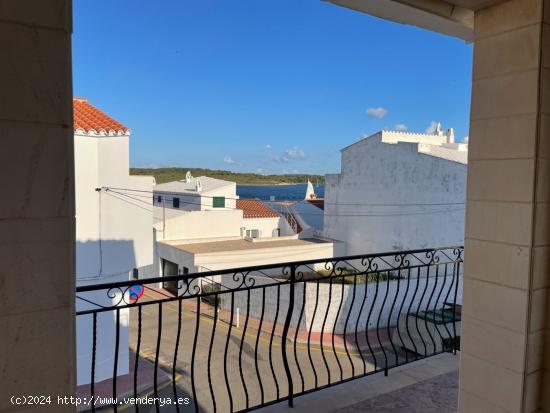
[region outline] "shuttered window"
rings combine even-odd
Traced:
[[[225,208],[225,197],[213,197],[213,207],[216,208]]]

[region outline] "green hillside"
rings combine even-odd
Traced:
[[[131,168],[129,172],[133,175],[145,175],[154,176],[157,183],[161,183],[184,179],[187,171],[191,171],[193,176],[206,176],[219,179],[236,182],[237,184],[248,185],[276,185],[287,184],[306,183],[308,179],[315,183],[324,183],[324,175],[287,174],[285,175],[266,175],[251,173],[239,173],[223,170],[215,170],[203,168]]]

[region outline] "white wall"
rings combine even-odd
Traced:
[[[345,284],[342,288],[341,281],[334,278],[332,288],[328,282],[320,282],[318,291],[316,281],[300,282],[295,283],[295,305],[291,321],[293,327],[299,326],[300,330],[340,334],[347,333],[360,332],[377,328],[377,324],[383,330],[397,325],[399,316],[412,312],[445,308],[445,303],[454,301],[455,289],[457,303],[462,304],[462,274],[459,279],[457,289],[456,278],[451,274],[435,277],[432,272],[431,277],[415,277],[379,282],[378,286],[372,281],[367,284]],[[249,315],[258,319],[263,311],[265,321],[275,321],[276,310],[279,305],[277,323],[284,323],[289,304],[288,300],[289,292],[288,284],[280,286],[279,304],[277,303],[276,292],[277,287],[269,277],[261,276],[254,276],[254,286],[268,284],[265,303],[262,302],[262,288],[250,290],[250,305],[248,309]],[[247,311],[247,290],[235,292],[234,308],[239,308],[241,316],[245,318]],[[222,295],[222,304],[225,309],[231,309],[231,300],[228,293]],[[231,278],[223,284],[239,285],[241,281],[231,283]],[[304,308],[301,321],[299,315]],[[304,285],[306,289],[304,303]]]
[[[156,244],[155,259],[156,257],[155,263],[159,276],[163,275],[162,274],[162,259],[164,259],[177,264],[180,270],[184,267],[188,268],[190,273],[195,273],[200,270],[195,266],[195,259],[194,255],[178,249],[172,246],[162,243],[157,242]],[[176,275],[174,274],[164,274],[167,275]]]
[[[334,280],[330,300],[328,300],[331,288],[328,283],[319,283],[317,308],[315,312],[315,304],[317,297],[316,283],[307,283],[305,315],[306,323],[304,327],[315,332],[321,332],[325,313],[328,317],[324,329],[338,334],[343,334],[346,324],[346,318],[350,313],[346,331],[354,331],[356,324],[360,326],[359,331],[376,328],[377,324],[383,328],[397,325],[399,315],[412,311],[423,311],[429,309],[443,309],[445,302],[453,302],[456,280],[452,275],[431,277],[411,278],[409,283],[406,279],[385,281],[379,281],[377,289],[376,281],[365,284],[359,284],[354,288],[352,284],[345,284],[343,288],[340,281]],[[462,304],[462,278],[460,278],[457,293],[457,303]],[[366,302],[360,313],[361,305],[365,291],[367,285]],[[387,293],[387,298],[384,304],[384,298]],[[395,300],[395,305],[392,311],[392,305]]]
[[[214,270],[250,266],[274,264],[274,263],[328,258],[338,256],[343,247],[342,243],[328,243],[314,243],[303,246],[280,247],[251,250],[237,251],[228,251],[216,253],[210,253],[196,254],[194,261],[196,267]]]
[[[208,211],[182,211],[169,208],[155,207],[154,206],[155,222],[155,228],[157,231],[157,240],[188,240],[209,238],[240,237],[243,218],[243,211],[238,209],[216,209]]]
[[[229,185],[218,188],[217,189],[209,190],[204,194],[207,196],[201,197],[201,206],[202,210],[217,210],[221,208],[213,208],[213,197],[221,196],[225,197],[225,209],[236,209],[236,183],[232,181]]]
[[[116,321],[116,313],[112,311],[97,313],[95,379],[96,383],[113,377],[113,369],[115,357]],[[77,345],[77,385],[90,383],[91,379],[93,328],[92,315],[77,315],[76,331]],[[129,370],[128,328],[129,322],[129,309],[120,309],[120,318],[118,364],[117,369],[118,375],[127,374]],[[106,289],[92,292],[78,294],[79,296],[98,304],[109,306],[116,304],[120,298],[119,294],[113,299],[108,298]],[[92,309],[96,307],[77,298],[76,305],[78,311]],[[122,281],[122,279],[115,279],[111,281]],[[101,280],[92,283],[101,282]]]
[[[343,243],[322,243],[303,246],[269,248],[252,250],[230,251],[212,253],[192,254],[181,250],[174,246],[160,242],[156,244],[156,265],[161,275],[161,265],[162,259],[177,263],[179,268],[187,267],[191,273],[259,265],[266,265],[281,262],[327,258],[342,254]]]
[[[95,191],[100,187],[113,187],[152,191],[154,182],[152,177],[135,177],[129,175],[129,136],[92,136],[77,134],[75,138],[75,195],[76,217],[76,276],[78,285],[127,280],[133,268],[137,268],[143,277],[153,274],[153,221],[151,196],[138,193],[128,193],[139,201],[108,191]],[[96,381],[112,377],[114,354],[114,340],[115,324],[114,313],[108,312],[98,316],[97,328]],[[77,316],[77,381],[78,385],[89,383],[92,343],[91,316]],[[128,373],[128,311],[122,310],[121,315],[119,366],[118,374]],[[108,300],[104,291],[91,294],[92,301],[106,304]],[[82,310],[86,304],[77,298],[76,309]]]
[[[243,219],[243,227],[247,230],[251,230],[256,229],[260,230],[260,238],[269,238],[274,236],[273,232],[276,229],[280,229],[280,236],[288,236],[294,234],[287,221],[282,217],[274,217],[270,218],[247,218]]]
[[[227,184],[215,189],[210,189],[206,188],[199,192],[191,194],[179,193],[159,190],[155,190],[154,205],[158,207],[164,206],[167,209],[173,209],[173,198],[180,198],[180,207],[174,210],[193,211],[221,210],[225,209],[228,210],[236,208],[236,183],[232,182],[227,182]],[[225,197],[225,208],[213,207],[213,197]],[[163,197],[159,203],[157,196]]]
[[[462,245],[464,236],[464,209],[466,182],[466,165],[419,153],[415,143],[401,143],[393,144],[381,143],[381,135],[377,134],[342,150],[342,170],[340,174],[327,175],[325,185],[325,210],[324,233],[327,237],[345,241],[347,245],[347,254],[362,254],[430,247]],[[458,205],[406,206],[401,205],[421,203],[463,203]],[[397,206],[375,206],[371,204],[397,204]],[[371,206],[342,204],[370,204]]]
[[[113,192],[96,191],[96,188],[106,186],[151,191],[154,183],[153,177],[129,176],[129,136],[93,136],[75,135],[75,192],[76,214],[76,241],[77,281],[126,273],[135,268],[139,268],[141,273],[149,274],[153,263],[152,214],[151,197],[136,196],[137,193],[129,193],[140,201],[130,199]]]

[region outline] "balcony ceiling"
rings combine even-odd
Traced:
[[[473,15],[475,10],[494,4],[499,3],[506,0],[449,0],[445,1],[439,0],[323,0],[333,4],[363,12],[380,18],[404,24],[412,25],[440,33],[460,38],[466,41],[471,41],[473,37]]]

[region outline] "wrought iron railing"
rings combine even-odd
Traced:
[[[459,344],[460,322],[462,246],[293,262],[132,281],[77,287],[78,363],[79,393],[88,400],[93,412],[99,405],[110,404],[114,411],[119,410],[124,396],[136,398],[132,407],[136,411],[145,410],[137,400],[144,395],[152,397],[157,410],[180,411],[193,407],[195,411],[247,411],[283,401],[292,405],[294,397],[378,372],[388,373],[391,368],[447,351],[456,352]],[[166,281],[177,281],[178,295],[173,295],[158,288]]]

